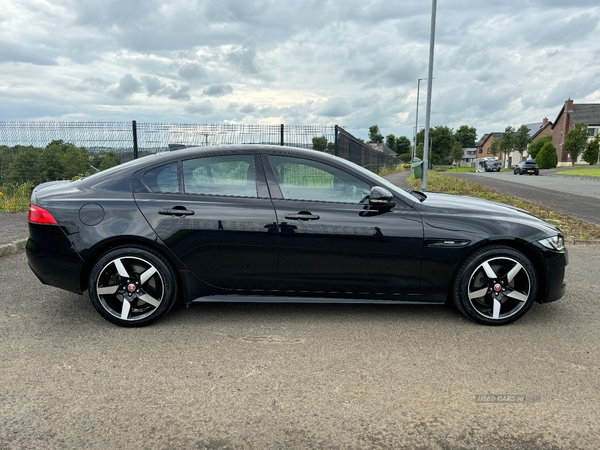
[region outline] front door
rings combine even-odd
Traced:
[[[370,295],[381,294],[383,298],[399,298],[404,294],[417,294],[419,290],[423,239],[423,230],[420,214],[408,206],[400,203],[390,211],[380,212],[369,210],[367,204],[371,186],[363,180],[336,167],[311,160],[286,156],[268,155],[265,161],[267,170],[271,170],[281,191],[274,195],[273,201],[277,214],[280,232],[280,244],[277,289],[297,294],[304,292],[308,295],[339,296],[364,293]]]

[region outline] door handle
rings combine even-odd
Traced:
[[[284,217],[289,220],[317,220],[321,217],[320,216],[311,214],[286,214]]]
[[[171,209],[160,209],[159,208],[158,213],[162,215],[167,215],[182,216],[193,215],[196,213],[192,210],[188,210],[184,207],[175,207]]]

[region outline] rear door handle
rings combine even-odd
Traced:
[[[171,209],[160,209],[159,208],[158,213],[162,215],[187,216],[189,215],[193,215],[196,213],[192,210],[188,210],[184,207],[175,207]]]
[[[317,220],[321,217],[320,216],[311,214],[286,214],[284,217],[289,220]]]

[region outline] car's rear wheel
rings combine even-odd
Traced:
[[[126,246],[116,248],[103,255],[95,264],[90,272],[89,283],[89,293],[91,301],[96,310],[107,320],[117,325],[128,327],[136,327],[148,325],[158,320],[168,312],[175,302],[177,294],[177,278],[171,264],[159,254],[148,248],[139,246]]]
[[[513,322],[523,316],[531,307],[537,295],[537,277],[534,267],[526,256],[510,247],[502,246],[492,246],[480,250],[471,255],[461,264],[454,281],[452,296],[455,304],[462,313],[474,321],[488,325],[503,325]]]

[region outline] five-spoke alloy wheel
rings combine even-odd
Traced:
[[[93,267],[89,279],[89,292],[92,303],[96,310],[106,319],[115,324],[123,326],[142,326],[147,325],[159,319],[169,311],[175,302],[177,290],[175,274],[169,263],[164,260],[162,256],[149,249],[143,247],[129,246],[114,249],[102,256]]]
[[[459,310],[468,317],[480,323],[491,325],[502,325],[515,321],[526,313],[532,305],[537,295],[537,278],[535,270],[530,261],[521,253],[509,247],[501,246],[494,246],[485,248],[474,253],[460,266],[455,280],[453,294],[454,302]]]

